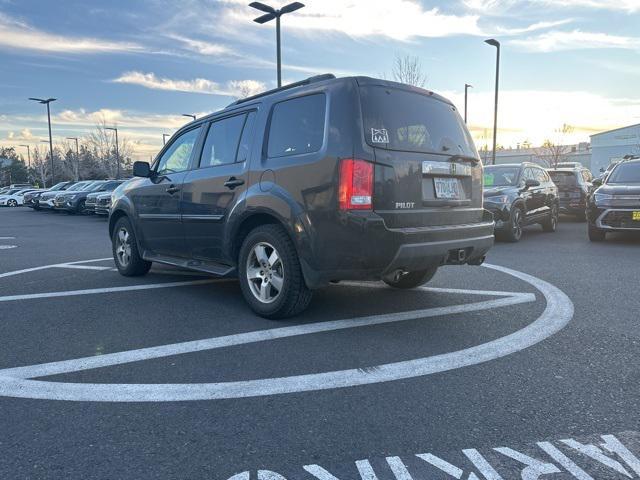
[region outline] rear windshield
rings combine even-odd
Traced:
[[[359,88],[363,115],[365,137],[368,144],[374,147],[393,150],[468,156],[478,157],[474,143],[460,116],[454,107],[430,96],[405,90],[380,86],[367,86]]]
[[[607,181],[608,184],[622,184],[631,183],[636,184],[640,183],[640,162],[635,162],[633,163],[623,163],[618,165],[613,171]]]
[[[572,172],[568,172],[548,171],[548,172],[556,186],[561,187],[573,187],[577,186],[578,182],[578,178],[576,173]]]

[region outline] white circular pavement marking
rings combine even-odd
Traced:
[[[535,321],[518,331],[486,343],[454,352],[411,360],[380,365],[365,369],[353,369],[283,377],[231,382],[186,384],[104,384],[49,382],[31,378],[103,367],[180,354],[308,334],[451,314],[482,310],[532,301],[536,298],[527,293],[475,291],[475,294],[504,296],[496,300],[375,316],[285,327],[215,338],[52,363],[0,370],[0,395],[5,396],[39,399],[108,402],[156,402],[239,398],[321,390],[391,381],[427,375],[485,362],[511,354],[536,344],[562,329],[572,318],[574,309],[571,301],[561,290],[545,281],[524,273],[496,265],[484,265],[489,268],[517,278],[533,286],[543,295],[546,301],[545,310]],[[472,290],[424,288],[428,290],[474,294]]]

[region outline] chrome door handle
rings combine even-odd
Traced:
[[[179,191],[181,189],[172,185],[166,189],[166,192],[170,194],[173,194]]]

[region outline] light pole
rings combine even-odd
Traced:
[[[80,165],[79,145],[77,137],[66,137],[66,139],[70,140],[74,140],[76,145],[76,181],[79,181]]]
[[[30,145],[25,145],[27,144],[19,146],[27,148],[28,158],[28,168],[32,167],[31,166],[30,151]]]
[[[162,135],[163,137],[163,145],[166,145],[166,138],[171,136],[170,135],[170,134],[163,133]]]
[[[495,47],[496,47],[496,65],[495,88],[494,115],[493,143],[492,164],[495,165],[496,154],[497,138],[497,128],[498,105],[499,83],[500,57],[500,42],[494,39],[489,39],[484,42]]]
[[[51,120],[50,115],[50,103],[57,100],[54,98],[43,99],[30,97],[29,100],[35,101],[41,104],[46,104],[47,109],[48,123],[49,140],[50,152],[51,180],[51,184],[53,185],[55,184],[54,169],[53,150],[52,141]]]
[[[470,84],[466,84],[465,82],[465,88],[464,107],[464,117],[465,125],[467,122],[467,118],[468,100],[468,89],[474,87]]]
[[[260,24],[263,24],[271,20],[276,19],[276,30],[277,52],[277,86],[281,88],[281,52],[280,29],[280,17],[285,14],[293,12],[304,7],[305,5],[299,2],[293,2],[279,9],[275,9],[272,7],[259,2],[251,2],[249,6],[266,13],[253,21]]]
[[[116,152],[116,180],[118,180],[120,175],[120,162],[119,155],[118,134],[118,129],[115,127],[105,127],[106,130],[111,130],[115,132]]]
[[[181,114],[183,116],[192,118],[194,122],[196,119],[196,115],[194,114],[183,114],[185,113]]]

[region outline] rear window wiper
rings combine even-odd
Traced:
[[[452,155],[449,159],[449,161],[458,161],[462,160],[465,161],[469,161],[476,165],[481,161],[477,158],[469,155],[465,155],[457,154],[456,155]]]

